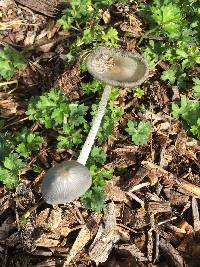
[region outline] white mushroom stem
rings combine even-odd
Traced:
[[[89,156],[91,149],[93,145],[99,128],[103,117],[105,113],[107,104],[111,90],[112,87],[110,85],[106,85],[103,92],[99,105],[95,118],[93,119],[92,126],[84,144],[81,151],[77,161],[83,165],[85,165]]]

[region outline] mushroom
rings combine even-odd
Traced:
[[[97,79],[102,81],[106,84],[113,86],[126,87],[134,87],[139,85],[143,82],[148,78],[148,66],[145,60],[140,54],[136,53],[129,52],[125,50],[117,48],[111,48],[100,46],[93,51],[87,58],[87,68],[90,73]]]
[[[73,160],[60,163],[49,169],[43,179],[41,186],[42,195],[45,201],[49,204],[64,204],[72,201],[84,194],[90,187],[92,183],[92,179],[88,169],[85,165],[89,156],[92,147],[106,109],[107,101],[108,101],[112,86],[129,87],[133,87],[141,84],[148,76],[148,69],[146,61],[145,61],[140,54],[128,52],[124,50],[115,48],[109,48],[102,46],[100,46],[93,51],[88,57],[86,62],[89,73],[106,84],[99,105],[96,115],[92,123],[92,126],[76,162]]]
[[[99,128],[100,124],[105,112],[107,103],[111,90],[112,86],[129,87],[133,87],[139,85],[147,79],[148,75],[148,67],[147,63],[142,56],[137,53],[132,53],[125,50],[114,48],[109,48],[104,46],[100,46],[93,51],[88,57],[86,62],[87,68],[90,74],[97,79],[104,82],[106,85],[104,89],[97,113],[92,125],[92,127],[79,155],[78,162],[79,162],[85,165]]]

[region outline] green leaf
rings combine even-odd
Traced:
[[[142,145],[147,144],[147,140],[151,132],[152,128],[151,124],[149,122],[141,121],[138,123],[134,121],[130,121],[129,119],[127,126],[128,126],[125,130],[131,137],[133,142],[137,145]]]
[[[0,181],[8,188],[15,188],[18,182],[18,176],[25,166],[25,163],[20,159],[19,159],[17,154],[12,152],[7,156],[5,157],[0,167]]]
[[[190,130],[192,133],[192,134],[197,136],[200,141],[200,119],[199,117],[197,124],[198,125],[192,125],[192,128],[191,126]]]
[[[4,167],[10,171],[11,173],[15,174],[19,174],[19,173],[25,166],[24,162],[20,159],[18,158],[19,156],[15,153],[10,153],[8,157],[5,157],[4,162]]]
[[[94,79],[90,82],[86,83],[82,83],[81,86],[81,87],[85,94],[88,94],[86,95],[93,93],[100,92],[104,89],[103,88],[102,82],[99,81],[95,79]]]
[[[170,83],[171,84],[173,85],[175,83],[176,79],[177,68],[172,67],[164,71],[163,72],[161,76],[161,79],[165,81],[168,80]]]
[[[16,134],[15,139],[17,147],[16,148],[16,152],[18,152],[21,156],[25,157],[29,157],[32,153],[33,152],[37,151],[41,148],[40,147],[44,140],[43,139],[38,132],[32,132],[28,129],[25,126],[21,131]]]
[[[0,180],[7,188],[11,189],[15,187],[16,187],[17,183],[17,176],[12,173],[7,169],[4,168],[0,166]]]
[[[110,47],[116,46],[119,40],[118,33],[118,31],[112,27],[110,27],[105,33],[104,31],[101,37],[101,39],[106,43],[103,43],[107,46],[112,46]]]
[[[66,133],[65,137],[64,135],[62,136],[58,136],[57,141],[58,141],[57,146],[60,149],[72,148],[74,145],[78,145],[82,143],[83,143],[82,137],[80,131],[81,130],[78,130],[74,132],[74,130],[69,130],[69,127],[68,127],[65,132]]]
[[[194,86],[192,88],[194,94],[197,99],[200,99],[200,79],[198,78],[193,78]]]
[[[101,144],[107,140],[107,139],[112,133],[114,127],[119,118],[123,115],[124,111],[122,107],[118,107],[113,105],[114,100],[116,99],[117,95],[115,89],[114,91],[112,90],[114,93],[111,92],[111,98],[107,106],[106,113],[104,116],[100,126],[99,130],[97,134],[97,141],[98,145]],[[98,106],[95,104],[92,105],[92,110],[91,115],[94,117],[97,111]]]
[[[105,152],[104,152],[102,148],[98,147],[93,147],[90,154],[90,159],[94,161],[93,162],[101,164],[104,164],[106,160],[107,156]]]
[[[0,68],[0,76],[1,76],[5,79],[10,79],[15,74],[16,70],[23,68],[27,67],[26,66],[25,58],[17,51],[13,49],[7,45],[3,48],[0,49],[0,63],[1,61]]]
[[[81,197],[81,201],[83,205],[86,209],[90,209],[95,211],[97,212],[101,212],[104,207],[105,203],[105,194],[102,190],[102,189],[98,187],[94,187],[88,191]]]
[[[26,113],[29,117],[29,119],[38,121],[39,123],[43,125],[47,128],[51,128],[55,129],[58,127],[62,127],[64,133],[70,134],[74,131],[76,131],[79,126],[83,126],[81,130],[84,130],[86,121],[84,117],[88,109],[84,104],[72,103],[67,99],[58,91],[52,88],[50,91],[39,97],[32,98],[29,104],[28,109]]]
[[[153,20],[159,25],[168,36],[172,38],[177,37],[179,37],[183,19],[181,14],[181,10],[178,5],[177,5],[168,0],[163,0],[165,1],[155,1],[155,4],[150,8]]]
[[[174,104],[172,104],[172,116],[176,118],[179,118],[184,122],[186,127],[195,135],[197,135],[198,138],[200,138],[200,132],[199,134],[200,124],[200,101],[193,101],[186,97],[187,96],[182,96],[181,99],[180,105]]]

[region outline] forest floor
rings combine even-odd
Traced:
[[[200,72],[200,58],[199,45],[196,46],[194,64],[190,65],[192,59],[182,58],[183,53],[173,61],[166,57],[177,43],[167,27],[163,27],[161,35],[151,31],[150,23],[141,15],[139,1],[123,1],[124,4],[114,4],[110,1],[102,1],[102,8],[87,6],[90,1],[84,1],[76,11],[80,9],[80,17],[66,25],[63,21],[59,21],[63,8],[70,9],[70,5],[56,9],[57,1],[35,1],[25,1],[3,0],[0,5],[0,175],[0,266],[5,267],[91,266],[120,267],[162,267],[180,266],[196,267],[200,266],[200,141],[200,103],[200,83],[198,79]],[[93,193],[101,191],[98,195],[88,195],[84,198],[65,205],[51,206],[42,201],[40,185],[45,172],[53,165],[64,160],[76,159],[90,126],[95,109],[102,92],[103,85],[92,79],[82,63],[85,55],[98,45],[115,46],[144,55],[149,63],[149,77],[139,88],[113,88],[107,112],[91,158],[88,164],[93,173]],[[68,116],[68,123],[73,122],[77,115],[81,122],[78,126],[65,126],[54,119],[50,109],[54,110],[59,107],[59,118],[65,115],[61,106],[52,104],[53,98],[58,99],[70,107],[70,103],[75,103],[78,112]],[[170,47],[162,53],[156,51],[156,43],[165,45],[172,40]],[[186,64],[181,73],[174,71],[173,66],[181,66]],[[98,9],[98,15],[93,16],[90,23],[90,14]],[[129,121],[137,121],[137,126],[128,126]],[[192,113],[191,120],[196,121],[190,124],[188,117]],[[138,127],[139,122],[143,122],[141,131]],[[145,5],[153,1],[140,1]],[[73,11],[65,16],[72,18]],[[52,99],[47,95],[51,88]],[[194,90],[194,80],[197,84]],[[184,80],[184,87],[180,83]],[[134,130],[137,135],[131,134]],[[50,104],[45,107],[48,100]],[[160,57],[165,53],[165,58]],[[8,49],[7,55],[4,49]]]

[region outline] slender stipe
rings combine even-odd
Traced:
[[[103,92],[99,105],[95,118],[93,119],[92,126],[84,144],[81,151],[77,161],[83,165],[85,165],[88,159],[91,149],[93,145],[103,117],[104,116],[107,104],[111,90],[111,86],[110,85],[106,85]]]

